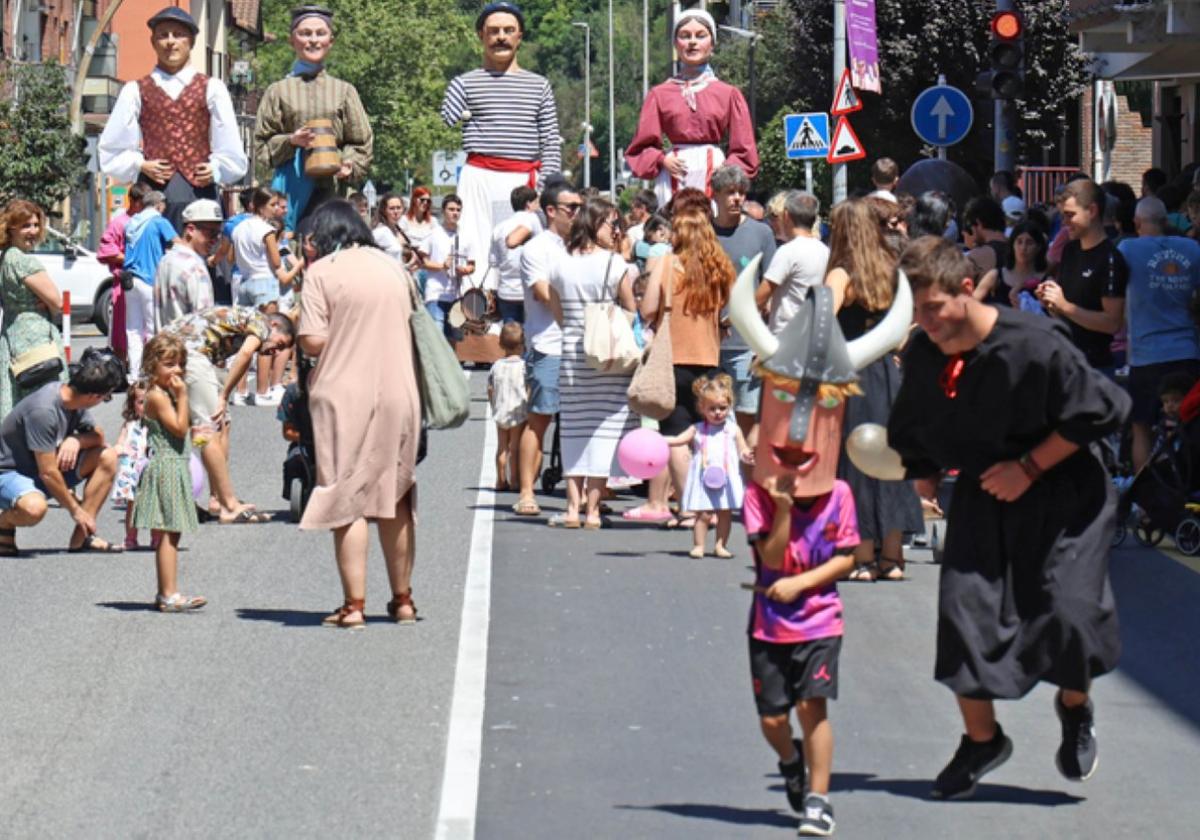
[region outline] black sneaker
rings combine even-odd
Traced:
[[[951,760],[936,778],[931,794],[934,799],[961,799],[971,797],[975,792],[978,781],[982,776],[1000,766],[1012,755],[1012,743],[997,723],[994,739],[985,743],[976,743],[963,734],[959,747]]]
[[[799,836],[829,836],[834,833],[835,827],[834,812],[829,800],[823,795],[812,793],[805,798],[803,810],[797,832]]]
[[[1062,775],[1071,781],[1085,781],[1093,775],[1098,765],[1098,748],[1094,725],[1093,708],[1090,700],[1080,707],[1066,708],[1061,702],[1061,691],[1055,695],[1055,709],[1062,726],[1062,741],[1056,754],[1056,765]]]
[[[799,739],[794,739],[793,744],[797,758],[790,764],[779,763],[778,768],[784,780],[788,801],[794,812],[802,813],[805,807],[806,773],[802,743]]]

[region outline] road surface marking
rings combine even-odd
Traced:
[[[451,704],[446,756],[436,830],[436,840],[474,840],[478,799],[490,612],[491,563],[495,497],[495,451],[497,438],[490,408],[485,413],[485,436],[465,587],[454,686]]]

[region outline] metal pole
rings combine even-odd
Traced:
[[[939,146],[937,149],[937,160],[947,160],[947,150],[945,146]],[[940,87],[946,84],[946,75],[939,73],[937,79],[937,83]]]
[[[1093,85],[1092,119],[1093,125],[1092,139],[1093,151],[1093,180],[1097,183],[1102,183],[1104,179],[1104,151],[1100,142],[1101,104],[1103,96],[1103,80],[1097,78]]]
[[[845,0],[834,0],[833,33],[833,90],[831,96],[836,96],[838,84],[846,68],[846,23]],[[833,174],[833,203],[836,204],[846,199],[847,193],[847,173],[845,164],[836,164],[832,166]]]
[[[608,40],[609,126],[609,187],[610,195],[615,201],[616,195],[616,159],[614,61],[613,38],[614,29],[613,22],[613,0],[608,1]]]
[[[643,0],[643,62],[642,73],[643,87],[643,99],[647,97],[649,86],[649,0]]]
[[[586,22],[573,22],[572,25],[583,29],[585,34],[584,74],[585,78],[585,113],[583,129],[583,151],[581,156],[583,172],[583,189],[587,189],[591,186],[590,163],[590,136],[592,129],[590,111],[590,24]]]
[[[804,164],[805,166],[806,191],[810,193],[814,193],[813,176],[813,162],[810,160],[805,160]]]
[[[750,100],[749,104],[752,126],[757,127],[756,108],[756,43],[758,39],[757,31],[750,39],[749,50],[749,92]]]
[[[994,105],[994,171],[1014,171],[1015,153],[1015,110],[1010,100],[997,99]],[[995,12],[1015,10],[1014,0],[996,0]]]

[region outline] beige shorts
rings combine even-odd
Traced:
[[[187,358],[187,366],[184,379],[187,387],[190,421],[193,426],[209,422],[217,410],[226,377],[226,371],[218,368],[204,355],[189,351]]]

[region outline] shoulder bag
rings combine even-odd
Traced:
[[[30,390],[57,378],[63,370],[63,363],[59,346],[51,337],[47,340],[13,356],[9,369],[15,383],[21,390]],[[0,272],[2,272],[7,256],[7,248],[0,258]]]
[[[620,284],[619,278],[616,288],[610,292],[608,285],[611,267],[615,254],[610,254],[606,267],[603,289],[603,300],[586,304],[584,317],[583,351],[588,365],[598,372],[616,374],[631,372],[637,365],[641,357],[641,351],[636,342],[632,326],[632,314],[625,311],[615,300]]]
[[[638,364],[627,392],[630,409],[639,415],[660,421],[666,419],[674,410],[676,402],[676,391],[670,329],[671,303],[673,287],[676,281],[673,258],[669,276],[664,282],[665,300],[662,317],[653,338]]]
[[[446,340],[441,329],[425,309],[415,283],[408,272],[404,271],[412,303],[410,322],[418,386],[421,400],[423,420],[429,428],[438,429],[456,428],[464,423],[470,414],[470,394],[468,384],[454,350]]]

